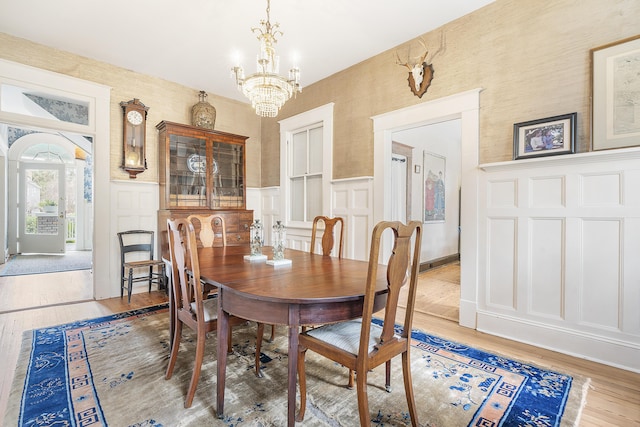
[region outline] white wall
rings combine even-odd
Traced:
[[[109,200],[110,208],[110,223],[108,228],[109,234],[110,261],[109,265],[110,277],[108,288],[104,290],[105,294],[95,297],[99,299],[120,296],[120,276],[121,268],[119,243],[117,233],[121,231],[140,229],[156,231],[157,227],[159,200],[159,184],[132,180],[128,181],[115,180],[110,182]],[[148,292],[148,284],[145,282],[134,284],[133,292]],[[159,236],[155,233],[156,249]],[[155,259],[160,259],[160,255],[156,251]]]
[[[478,330],[634,371],[640,371],[640,231],[640,149],[635,148],[531,159],[484,165],[480,183],[479,248]]]
[[[339,216],[345,219],[343,257],[351,259],[368,260],[370,248],[370,237],[373,226],[373,190],[371,177],[358,178],[333,181],[331,185],[331,203],[329,216]],[[271,245],[271,228],[275,221],[282,217],[279,209],[280,189],[275,187],[261,189],[261,219],[264,225],[265,235],[265,245]],[[310,250],[311,228],[298,228],[288,227],[286,231],[287,247],[305,251]],[[254,214],[254,219],[259,217]]]

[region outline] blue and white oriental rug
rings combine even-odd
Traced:
[[[286,426],[286,395],[287,347],[286,330],[279,328],[273,343],[263,343],[262,364],[263,378],[255,377],[252,367],[256,327],[251,323],[235,328],[233,334],[233,351],[228,360],[224,419],[218,419],[215,413],[216,359],[216,335],[209,335],[201,376],[192,407],[185,410],[183,405],[194,362],[195,335],[189,331],[183,331],[183,340],[173,377],[168,381],[164,377],[169,351],[168,312],[166,305],[26,332],[4,424],[6,426],[138,426]],[[505,358],[415,330],[413,335],[412,374],[420,425],[444,427],[475,426],[573,426],[578,424],[589,380],[569,376]],[[354,426],[359,424],[356,391],[346,388],[347,370],[309,351],[307,358],[308,401],[306,416],[300,426]],[[392,390],[388,394],[384,389],[384,366],[375,369],[368,374],[368,392],[372,426],[411,426],[407,411],[400,359],[392,363]]]

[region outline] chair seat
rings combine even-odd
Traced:
[[[339,348],[357,356],[359,347],[362,324],[362,319],[354,319],[354,320],[324,325],[307,331],[306,334],[310,336]],[[377,344],[382,333],[382,327],[372,323],[370,336],[368,352],[371,352],[376,344]]]
[[[164,261],[160,260],[142,260],[138,261],[129,261],[122,264],[126,267],[130,267],[137,268],[135,267],[157,266],[162,266],[164,265]]]
[[[218,298],[213,298],[211,299],[207,299],[203,301],[204,315],[204,322],[209,322],[209,321],[217,319],[218,311]],[[196,312],[196,303],[195,301],[191,303],[191,308],[192,312]]]

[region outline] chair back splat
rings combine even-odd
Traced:
[[[310,350],[329,358],[355,372],[359,413],[361,426],[370,426],[372,417],[369,411],[367,393],[367,375],[370,370],[384,363],[386,378],[385,389],[390,390],[391,359],[401,354],[404,385],[407,403],[412,426],[418,426],[418,421],[410,369],[411,333],[416,294],[417,278],[419,272],[422,224],[418,221],[413,221],[406,225],[398,221],[386,222],[376,224],[372,236],[362,317],[358,319],[324,325],[303,332],[299,335],[298,360],[298,372],[300,391],[300,408],[297,418],[298,422],[303,420],[306,407],[306,378],[304,365],[306,351]],[[406,295],[407,300],[402,331],[398,334],[395,329],[395,325],[402,288],[406,285],[410,286]],[[382,311],[382,307],[375,307],[376,294],[380,292],[381,288],[386,288],[387,296],[385,305],[383,327],[372,322],[374,312]],[[386,263],[381,258],[380,247],[383,235],[390,232],[393,234],[393,246]]]
[[[224,218],[220,215],[213,214],[207,215],[192,214],[187,217],[187,220],[191,222],[196,230],[199,228],[199,233],[197,233],[200,243],[200,247],[227,246],[226,233],[226,227]]]
[[[342,258],[344,236],[344,222],[343,218],[339,217],[330,218],[325,216],[318,216],[313,219],[313,224],[311,240],[310,252],[314,253],[316,249],[316,240],[318,229],[318,224],[323,221],[325,229],[324,230],[321,241],[322,249],[322,254],[326,256],[330,256],[334,246],[334,230],[339,223],[338,248],[337,254],[338,258]]]

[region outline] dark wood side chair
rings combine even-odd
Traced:
[[[321,241],[322,250],[322,254],[326,256],[330,256],[333,250],[335,237],[334,236],[334,230],[339,223],[339,232],[337,257],[342,259],[344,235],[344,222],[343,218],[339,217],[330,218],[325,216],[316,216],[313,221],[311,240],[310,252],[314,253],[316,249],[316,241],[318,229],[318,225],[320,222],[324,223],[324,230]]]
[[[150,293],[152,284],[158,284],[159,289],[166,288],[165,263],[160,259],[154,259],[154,232],[146,230],[130,230],[117,233],[119,241],[121,258],[121,276],[120,280],[121,298],[123,297],[125,287],[127,290],[129,304],[130,303],[133,285],[132,283],[146,281],[148,284]],[[144,274],[137,274],[135,273],[143,268]]]
[[[371,421],[367,396],[367,375],[370,370],[384,363],[386,370],[386,389],[390,390],[391,359],[398,355],[402,355],[402,363],[405,392],[412,426],[418,426],[417,413],[413,391],[410,364],[410,343],[418,273],[419,269],[422,225],[417,221],[413,221],[406,225],[400,222],[378,222],[373,231],[363,311],[361,318],[354,320],[324,325],[305,331],[299,335],[299,357],[297,366],[300,390],[300,409],[296,421],[303,421],[306,407],[305,353],[309,350],[316,352],[337,362],[356,372],[356,381],[360,426],[369,426]],[[392,230],[394,244],[391,254],[387,260],[386,275],[388,294],[384,312],[384,322],[382,327],[372,323],[377,278],[378,274],[381,237],[386,230]],[[399,335],[395,333],[394,329],[400,291],[405,284],[409,285],[406,313],[402,331]]]
[[[173,292],[175,304],[174,312],[175,320],[171,352],[165,378],[171,379],[179,351],[183,324],[196,332],[196,351],[194,368],[185,400],[184,407],[189,408],[192,404],[201,371],[202,362],[204,357],[206,334],[217,330],[218,298],[205,299],[200,274],[196,238],[193,225],[186,219],[167,220],[170,255],[173,280]],[[246,323],[246,320],[231,316],[230,326]],[[259,351],[256,351],[256,371],[259,372]],[[228,339],[231,340],[231,332]]]

